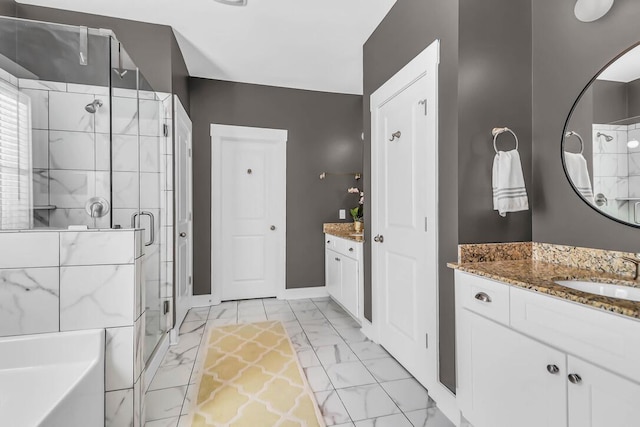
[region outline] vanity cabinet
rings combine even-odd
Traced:
[[[633,333],[640,322],[624,318],[572,303],[457,271],[456,278],[457,363],[458,371],[457,396],[460,410],[464,418],[475,427],[598,427],[631,425],[640,418],[640,407],[637,403],[640,387],[629,375],[620,375],[593,362],[604,361],[605,346],[621,360],[628,357],[616,353],[621,350],[633,350],[634,344],[626,345],[617,338]],[[585,339],[597,339],[598,329],[594,332],[584,331],[600,315],[611,317],[623,323],[618,330],[610,331],[613,338],[605,343],[580,342]],[[593,352],[573,352],[580,344],[603,350],[599,355]],[[580,330],[574,343],[559,336],[572,329]],[[562,305],[566,305],[573,320],[563,318]],[[520,329],[537,329],[535,334],[524,333]],[[535,303],[523,303],[534,296]],[[542,309],[547,303],[551,303],[546,312]],[[580,312],[577,317],[574,308]]]
[[[351,314],[354,318],[358,319],[360,314],[363,282],[362,272],[363,270],[362,242],[357,242],[327,234],[325,234],[325,274],[327,290],[330,296]]]

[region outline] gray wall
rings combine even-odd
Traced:
[[[590,89],[593,91],[593,98],[595,102],[593,104],[593,123],[604,124],[624,119],[628,117],[627,96],[627,84],[619,82],[596,80]]]
[[[531,239],[531,212],[511,214],[506,218],[501,218],[492,210],[491,187],[491,168],[494,155],[490,130],[497,126],[508,126],[518,134],[525,178],[529,191],[532,184],[531,157],[531,9],[529,0],[495,0],[480,2],[469,0],[449,1],[399,0],[364,46],[364,118],[366,138],[365,155],[365,177],[370,173],[370,128],[369,95],[438,37],[441,41],[439,131],[439,233],[440,381],[455,391],[455,330],[453,274],[445,263],[457,259],[457,243],[526,241]],[[371,319],[371,278],[369,269],[365,277],[366,317]],[[513,143],[506,135],[499,145],[506,150]],[[371,266],[370,246],[369,242],[366,247],[366,265]],[[367,232],[367,241],[371,242],[370,228]],[[366,192],[371,190],[367,181]]]
[[[16,4],[14,0],[0,0],[0,15],[4,16],[8,16],[12,17],[16,15]]]
[[[560,159],[560,144],[565,121],[578,95],[600,69],[624,50],[637,43],[640,36],[637,30],[637,23],[640,19],[640,3],[633,0],[617,0],[608,15],[594,23],[580,23],[573,14],[573,2],[559,2],[555,0],[536,0],[532,3],[533,11],[533,135],[534,139],[533,158],[534,197],[533,202],[533,239],[536,241],[635,252],[640,248],[640,230],[614,222],[591,209],[574,193],[565,176]]]
[[[362,96],[337,94],[192,78],[190,84],[194,147],[194,228],[197,232],[194,237],[194,294],[209,294],[211,285],[210,264],[211,254],[210,228],[211,198],[211,153],[210,124],[219,124],[286,129],[289,133],[287,147],[287,288],[324,286],[324,249],[322,224],[326,222],[338,222],[338,209],[354,207],[358,200],[346,193],[347,188],[358,184],[350,177],[330,177],[322,181],[318,178],[321,172],[359,172],[362,167]]]
[[[459,243],[473,243],[531,241],[531,210],[509,214],[503,219],[493,209],[491,180],[493,159],[495,155],[491,128],[507,126],[515,132],[519,140],[519,152],[522,162],[525,184],[530,193],[532,185],[531,74],[531,0],[460,0],[460,16],[459,87],[458,190],[459,208],[458,213]],[[507,133],[500,136],[497,141],[498,150],[511,150],[516,146],[512,135]]]
[[[17,4],[17,16],[21,18],[72,25],[81,25],[96,28],[112,29],[154,90],[164,92],[174,92],[173,87],[176,83],[176,91],[185,106],[189,105],[188,92],[184,83],[186,66],[179,50],[171,27],[122,19],[29,5]]]
[[[370,173],[371,168],[370,105],[370,95],[436,39],[441,41],[439,76],[439,178],[440,182],[439,229],[439,276],[441,327],[441,380],[450,388],[455,389],[454,340],[454,317],[453,272],[446,267],[446,262],[455,260],[457,256],[458,228],[457,220],[458,204],[457,188],[458,176],[458,148],[456,143],[458,134],[458,1],[424,0],[399,0],[364,46],[364,118],[365,140],[365,194],[371,194]],[[365,267],[365,316],[371,320],[371,228],[366,226]],[[365,207],[365,224],[371,224],[370,207],[370,198]]]

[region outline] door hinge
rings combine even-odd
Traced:
[[[426,216],[424,219],[424,224],[425,232],[428,232],[428,219]]]
[[[192,283],[192,276],[189,276],[188,280],[188,284],[191,285]]]
[[[427,116],[428,114],[428,108],[427,99],[424,99],[419,101],[419,105],[423,105],[424,107],[424,115]]]
[[[170,309],[170,301],[166,300],[163,304],[163,314],[165,314],[169,313]]]
[[[163,124],[163,134],[165,137],[169,137],[169,128],[167,124]]]
[[[192,221],[192,214],[190,211],[189,216],[189,221]]]
[[[192,150],[190,147],[188,150],[188,157],[192,157]]]
[[[429,349],[429,341],[428,341],[429,339],[428,332],[425,336],[425,348]]]

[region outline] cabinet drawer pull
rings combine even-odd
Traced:
[[[337,262],[341,261],[340,258],[336,257],[335,260],[335,261],[339,261]]]
[[[480,301],[483,302],[488,303],[492,302],[492,301],[489,295],[483,292],[480,292],[475,295],[475,299]]]
[[[547,365],[547,371],[551,374],[557,374],[559,371],[559,369],[557,365],[556,365],[551,364]]]
[[[568,377],[569,381],[573,384],[578,384],[582,382],[582,378],[577,374],[569,374]]]

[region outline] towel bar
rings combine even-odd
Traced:
[[[507,132],[511,133],[514,137],[516,143],[515,150],[518,150],[519,144],[519,143],[518,139],[516,135],[512,130],[507,127],[504,127],[500,128],[495,128],[492,130],[493,140],[493,144],[496,155],[499,152],[496,145],[497,137],[501,134]]]

